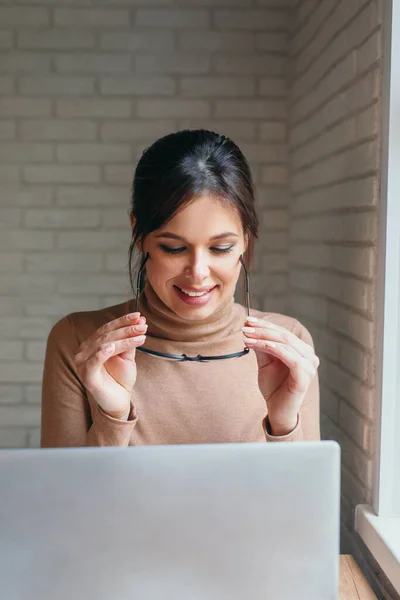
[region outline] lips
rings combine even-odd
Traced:
[[[206,293],[210,292],[215,286],[209,286],[211,287],[197,289],[193,288],[182,287],[176,286],[182,292],[192,297],[200,297]]]
[[[205,306],[210,300],[213,295],[213,291],[218,287],[215,285],[210,288],[210,287],[200,289],[192,288],[181,288],[175,285],[174,284],[174,288],[180,299],[186,304],[190,306],[195,307]]]

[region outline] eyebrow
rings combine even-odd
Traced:
[[[187,242],[187,240],[183,237],[169,232],[165,232],[156,236],[156,239],[161,238],[173,239]],[[212,241],[221,239],[229,237],[234,237],[238,238],[239,237],[236,233],[232,232],[223,232],[223,233],[215,235],[210,238]]]

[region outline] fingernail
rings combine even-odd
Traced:
[[[140,315],[140,313],[138,312],[134,312],[136,313],[131,313],[127,315],[127,318],[132,321],[137,319]]]
[[[145,341],[146,337],[145,335],[140,335],[142,336],[137,336],[133,339],[138,343],[142,343],[141,342]]]
[[[255,332],[255,328],[251,327],[242,327],[242,331],[246,333],[253,333]]]
[[[134,327],[135,331],[140,332],[144,332],[146,331],[148,326],[145,324],[140,324]]]
[[[257,341],[259,340],[249,338],[245,338],[244,343],[247,345],[253,345],[257,344]]]
[[[258,323],[258,318],[248,316],[246,320],[251,323]]]

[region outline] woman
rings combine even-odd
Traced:
[[[132,255],[137,250],[140,256],[139,297],[113,307],[67,315],[55,324],[48,337],[43,377],[41,446],[92,446],[190,443],[319,440],[319,394],[317,370],[319,363],[309,331],[295,319],[276,313],[263,314],[235,303],[233,297],[241,269],[251,258],[258,225],[250,168],[239,148],[228,138],[209,131],[179,131],[161,138],[143,153],[134,176],[131,212],[132,240],[129,252],[129,266],[132,284]]]

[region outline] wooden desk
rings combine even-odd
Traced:
[[[376,600],[376,596],[370,586],[353,557],[349,555],[340,555],[340,585],[339,600]]]

